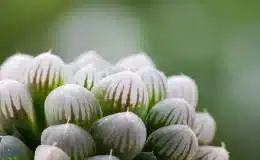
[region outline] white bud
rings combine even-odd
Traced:
[[[70,159],[66,153],[59,148],[56,147],[51,145],[41,145],[37,147],[35,153],[34,160],[70,160]]]

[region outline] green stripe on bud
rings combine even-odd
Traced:
[[[141,152],[145,142],[147,134],[146,130],[145,125],[141,119],[135,114],[131,112],[122,112],[118,113],[104,117],[94,122],[90,130],[90,132],[97,145],[97,150],[98,154],[109,154],[112,149],[114,155],[120,159],[127,160],[132,160],[135,156]]]
[[[225,148],[224,146],[220,147],[210,146],[200,146],[197,152],[195,158],[194,156],[193,160],[229,160],[229,154]]]
[[[85,129],[89,128],[94,121],[102,117],[102,113],[101,108],[98,102],[93,94],[89,91],[83,87],[75,84],[67,84],[57,88],[50,93],[46,99],[45,104],[45,115],[47,123],[48,126],[66,123],[69,118],[70,122],[76,124]]]
[[[120,112],[131,111],[135,113],[141,117],[142,118],[144,118],[147,113],[148,109],[148,92],[146,86],[139,75],[136,74],[129,71],[124,71],[126,72],[120,72],[109,76],[101,80],[97,85],[93,87],[92,92],[94,93],[102,108],[103,114],[105,116],[115,113]]]
[[[198,141],[196,136],[194,132],[186,125],[170,125],[172,126],[163,127],[153,132],[148,138],[145,145],[145,151],[153,151],[154,154],[158,159],[163,160],[191,160],[195,155],[197,151],[198,147]]]

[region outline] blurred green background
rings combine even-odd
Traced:
[[[162,0],[158,1],[154,0],[133,1],[121,0],[106,1],[56,0],[37,1],[33,0],[9,0],[0,2],[0,60],[2,61],[8,56],[18,51],[35,55],[47,51],[51,48],[54,53],[59,54],[67,63],[85,50],[95,49],[107,59],[113,62],[129,54],[141,51],[145,51],[153,58],[159,69],[163,70],[168,75],[183,73],[190,75],[197,81],[200,89],[199,110],[206,108],[210,111],[217,121],[218,129],[214,145],[220,145],[221,140],[225,142],[231,156],[230,160],[260,160],[259,150],[260,144],[260,53],[260,9],[260,1],[250,0],[220,0],[216,1],[210,0]]]

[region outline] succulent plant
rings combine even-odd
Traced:
[[[194,158],[192,159],[195,160],[229,160],[229,154],[225,148],[225,145],[222,145],[222,147],[208,146],[200,146]]]
[[[146,53],[142,52],[136,54],[134,54],[124,58],[118,61],[116,65],[117,68],[126,69],[130,70],[131,71],[138,71],[140,68],[148,66],[156,68],[155,67],[155,65],[152,60]]]
[[[33,153],[22,141],[15,137],[6,135],[8,136],[0,136],[0,159],[3,160],[29,160],[33,157]]]
[[[191,77],[181,74],[183,75],[174,75],[169,77],[167,81],[167,96],[168,98],[172,97],[176,97],[185,99],[188,102],[195,108],[197,107],[198,99],[198,88],[196,83]]]
[[[209,145],[212,141],[215,135],[216,129],[216,123],[213,117],[206,111],[204,112],[200,112],[196,113],[195,129],[195,133],[196,133],[200,144],[203,145]]]
[[[186,125],[169,125],[171,126],[163,127],[153,132],[148,138],[145,145],[145,150],[150,152],[153,151],[155,156],[159,159],[162,160],[191,160],[195,155],[197,151],[198,147],[198,141],[196,136],[194,132]]]
[[[82,68],[76,72],[73,78],[72,82],[76,84],[80,85],[88,89],[89,90],[91,90],[93,87],[95,85],[105,76],[103,72],[98,70],[94,66],[90,64],[85,67]]]
[[[101,108],[98,102],[93,94],[89,91],[83,87],[75,84],[67,84],[57,88],[50,93],[46,99],[45,104],[45,113],[46,121],[48,126],[66,123],[69,118],[70,122],[76,124],[81,127],[86,129],[90,127],[92,123],[102,117],[102,113]]]
[[[59,148],[58,148],[53,145],[41,145],[37,147],[35,153],[34,160],[70,160],[70,158],[64,151]]]
[[[0,160],[120,160],[229,160],[229,155],[224,147],[209,146],[213,140],[216,130],[216,123],[213,117],[207,112],[196,112],[198,97],[198,86],[191,77],[185,75],[171,76],[167,79],[164,73],[158,70],[148,55],[144,53],[133,54],[119,61],[114,65],[104,59],[94,51],[85,52],[71,63],[65,64],[61,58],[49,52],[33,57],[22,54],[17,54],[9,58],[1,65],[0,72]]]
[[[139,70],[136,72],[142,79],[146,85],[147,86],[149,101],[149,109],[150,109],[157,103],[166,98],[166,83],[167,79],[163,72],[161,72],[158,70],[152,67],[147,66],[149,67],[144,67]]]
[[[105,116],[115,113],[120,112],[131,111],[135,113],[141,117],[142,118],[144,118],[147,113],[148,109],[148,92],[145,84],[139,75],[136,74],[129,71],[123,71],[125,72],[121,72],[114,74],[113,74],[103,79],[97,84],[93,88],[91,91],[94,93],[100,104],[102,108],[103,114]]]
[[[33,59],[33,57],[29,55],[20,53],[16,53],[16,54],[6,59],[2,64],[0,68],[0,78],[1,80],[6,79],[11,79],[16,80],[20,82],[23,82],[24,78],[24,74],[26,69],[27,64]]]
[[[81,160],[88,157],[94,156],[96,152],[96,146],[94,141],[89,133],[76,125],[68,123],[64,124],[51,126],[45,129],[42,134],[41,139],[41,144],[46,145],[53,145],[55,142],[57,147],[61,149],[72,159],[70,160]]]
[[[131,112],[122,112],[118,113],[104,117],[97,121],[93,123],[92,128],[91,126],[90,132],[97,145],[97,153],[102,154],[108,154],[112,148],[113,152],[113,155],[117,156],[120,159],[131,160],[142,151],[147,135],[145,125],[141,119],[135,114]]]
[[[194,128],[195,119],[196,115],[194,108],[187,102],[183,99],[179,98],[168,98],[156,104],[149,112],[146,117],[146,124],[148,132],[149,133],[150,133],[162,127],[163,127],[175,124],[182,124],[186,125],[187,124],[190,128]]]

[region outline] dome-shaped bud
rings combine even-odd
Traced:
[[[2,80],[0,83],[0,120],[6,124],[13,125],[19,130],[20,129],[28,131],[32,131],[29,133],[35,133],[36,131],[36,124],[35,113],[31,97],[27,88],[26,85],[23,84],[15,80]]]
[[[120,68],[127,68],[132,71],[136,71],[143,67],[148,66],[155,67],[155,66],[152,60],[146,53],[142,52],[135,54],[129,56],[122,59],[117,62],[116,66]]]
[[[210,146],[200,146],[197,152],[195,158],[194,156],[193,160],[229,160],[229,154],[225,148],[224,146],[220,147]]]
[[[176,124],[182,124],[186,125],[187,124],[190,128],[194,128],[195,118],[196,114],[194,108],[187,102],[183,99],[179,98],[168,98],[156,104],[148,113],[146,117],[146,118],[148,133],[150,133],[162,127],[171,125]]]
[[[76,72],[73,78],[72,82],[76,84],[80,85],[88,89],[89,90],[91,90],[95,84],[99,82],[104,76],[104,72],[103,74],[102,72],[97,70],[93,65],[89,65],[85,67],[84,67]]]
[[[27,66],[29,62],[33,59],[33,57],[29,55],[20,53],[18,53],[6,59],[2,64],[0,70],[0,78],[1,80],[6,79],[11,79],[16,80],[20,82],[23,82],[24,78],[24,74]]]
[[[96,150],[96,146],[94,141],[89,133],[76,125],[68,123],[67,124],[63,124],[59,125],[51,126],[45,129],[42,134],[41,139],[41,144],[46,145],[53,145],[55,142],[56,144],[55,146],[63,150],[71,159],[72,160],[81,160],[88,157],[95,155]]]
[[[90,64],[94,65],[96,69],[101,70],[110,66],[111,66],[111,64],[102,58],[97,52],[93,50],[89,50],[89,51],[83,53],[73,61],[70,65],[71,66],[74,73],[75,73],[82,68]]]
[[[99,102],[102,108],[103,114],[105,116],[115,113],[119,112],[123,112],[128,110],[134,112],[142,118],[144,118],[147,112],[148,108],[148,92],[146,86],[139,75],[136,74],[129,71],[124,71],[126,72],[120,72],[109,76],[103,79],[97,84],[93,87],[92,91],[95,95]]]
[[[142,79],[146,85],[148,90],[149,100],[149,109],[151,109],[155,104],[164,99],[165,99],[166,95],[166,85],[167,79],[163,72],[161,72],[154,68],[150,67],[143,67],[143,68],[136,72]]]
[[[41,145],[37,147],[35,153],[34,160],[70,160],[70,159],[66,153],[62,150],[61,149],[56,147],[53,145]]]
[[[167,91],[167,97],[176,97],[185,99],[188,102],[195,108],[197,107],[198,95],[198,88],[196,83],[191,77],[184,75],[175,75],[168,78]]]
[[[195,128],[195,132],[198,138],[200,144],[203,145],[207,145],[211,143],[215,135],[216,129],[216,123],[213,117],[207,112],[198,112],[200,113],[196,113]]]
[[[90,130],[90,132],[97,145],[97,150],[98,154],[109,154],[112,149],[114,155],[120,159],[127,160],[132,160],[135,156],[141,152],[145,142],[147,133],[146,134],[146,129],[144,124],[142,120],[135,114],[131,112],[122,112],[118,113],[104,117],[94,122]]]
[[[0,159],[3,160],[24,160],[31,159],[33,158],[32,153],[32,152],[22,141],[15,137],[11,136],[0,136]]]
[[[69,118],[70,122],[78,125],[81,127],[85,128],[89,128],[94,121],[100,118],[101,118],[102,114],[101,108],[98,102],[92,92],[89,91],[83,87],[75,84],[67,84],[57,88],[50,93],[46,99],[45,104],[45,115],[47,123],[48,126],[66,123]]]
[[[120,160],[118,158],[110,155],[96,155],[98,156],[91,157],[86,160]]]
[[[195,155],[197,151],[198,147],[198,141],[196,136],[194,132],[186,125],[170,125],[172,126],[163,127],[153,132],[148,138],[145,145],[145,150],[150,152],[153,151],[154,155],[160,160],[168,159],[171,160],[191,160]]]

